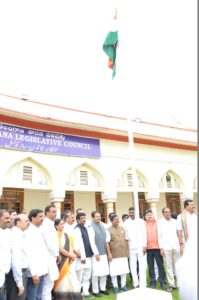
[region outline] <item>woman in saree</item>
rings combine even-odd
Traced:
[[[68,236],[64,231],[64,223],[62,219],[55,219],[55,227],[57,231],[58,240],[59,246],[59,251],[61,258],[61,260],[58,266],[59,268],[59,278],[55,281],[53,289],[53,293],[54,299],[65,300],[76,300],[83,299],[81,295],[80,289],[81,289],[76,276],[75,268],[70,266],[75,262],[76,257],[73,251],[74,240],[72,236]]]

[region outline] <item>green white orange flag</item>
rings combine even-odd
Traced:
[[[114,31],[110,31],[107,35],[103,44],[103,49],[106,54],[107,55],[109,59],[108,60],[108,67],[112,69],[112,79],[115,77],[116,73],[116,57],[118,42],[118,31],[116,30]],[[117,10],[114,17],[115,21],[117,18]]]

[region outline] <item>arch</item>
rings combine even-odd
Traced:
[[[98,191],[102,191],[104,190],[105,182],[103,177],[99,171],[89,163],[85,162],[71,170],[66,179],[66,183],[67,189],[83,190]]]
[[[133,187],[133,181],[131,168],[129,168],[123,172],[118,179],[118,181],[117,186],[118,190],[123,190],[121,191],[127,190],[127,191],[132,189]],[[149,185],[148,181],[146,177],[141,171],[137,170],[136,169],[136,173],[138,181],[138,190],[141,191],[145,191],[148,189]]]
[[[50,174],[46,168],[37,161],[36,160],[31,158],[32,157],[28,157],[24,159],[17,162],[10,166],[5,174],[3,185],[9,187],[31,188],[42,189],[51,189],[52,184],[52,180]]]
[[[172,169],[168,169],[162,176],[159,182],[159,188],[161,192],[170,191],[176,191],[180,192],[184,189],[184,185],[183,181],[179,175],[174,171]]]

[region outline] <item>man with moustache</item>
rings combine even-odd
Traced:
[[[113,286],[113,290],[116,295],[118,292],[118,283],[117,276],[120,276],[121,282],[121,290],[123,291],[127,291],[126,282],[126,274],[129,273],[128,258],[128,241],[126,241],[124,227],[119,225],[119,217],[115,214],[114,213],[110,216],[110,220],[112,225],[107,230],[108,237],[107,240],[107,250],[110,268],[110,273]]]
[[[135,218],[135,211],[134,207],[130,207],[129,210],[129,217],[124,223],[125,232],[126,236],[126,240],[128,240],[129,258],[130,270],[132,275],[134,288],[142,287],[146,287],[146,237],[146,229],[145,224],[143,219],[139,218]],[[138,279],[137,268],[137,263],[138,261],[139,269],[139,277]]]
[[[54,222],[56,218],[57,210],[55,206],[53,205],[48,205],[45,209],[45,218],[41,227],[40,226],[44,238],[47,249],[48,254],[47,258],[48,262],[48,275],[45,277],[43,291],[42,296],[42,300],[51,300],[51,293],[54,283],[54,281],[58,279],[59,275],[59,271],[56,263],[59,258],[59,247],[57,241],[57,232],[54,225]]]
[[[94,254],[92,257],[92,286],[93,294],[96,298],[101,296],[100,292],[101,293],[105,295],[108,295],[109,293],[106,289],[106,280],[107,276],[109,273],[109,268],[106,249],[106,243],[107,235],[106,230],[103,223],[101,221],[101,215],[98,211],[94,211],[90,214],[93,220],[90,227],[88,227],[89,238],[90,240],[91,248]]]
[[[74,230],[75,237],[78,241],[78,245],[79,245],[78,249],[81,256],[77,258],[76,263],[76,272],[78,280],[82,288],[82,293],[84,297],[89,297],[89,290],[91,278],[91,273],[92,257],[93,253],[91,247],[87,228],[85,224],[86,224],[86,214],[82,212],[81,212],[76,215],[77,224]]]
[[[48,253],[42,233],[40,227],[43,223],[44,215],[43,211],[40,209],[33,209],[29,212],[29,216],[30,225],[26,233],[25,241],[25,245],[27,250],[28,268],[28,282],[27,287],[26,300],[38,300],[42,299],[42,295],[45,277],[48,273],[48,260],[47,262]]]

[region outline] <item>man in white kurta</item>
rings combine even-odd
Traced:
[[[42,209],[32,209],[29,213],[29,219],[30,223],[29,227],[26,231],[25,238],[25,246],[27,250],[28,270],[28,278],[27,291],[26,300],[36,300],[41,298],[42,296],[43,289],[45,277],[48,273],[48,253],[47,249],[40,227],[43,222],[44,216]]]
[[[42,300],[51,300],[51,293],[54,283],[54,281],[58,279],[59,275],[59,271],[56,263],[59,258],[59,246],[57,240],[57,232],[54,225],[54,221],[56,218],[57,210],[55,206],[53,205],[48,205],[45,209],[45,218],[40,228],[44,239],[47,250],[48,270],[48,275],[45,277],[43,291],[42,296]]]
[[[197,300],[198,298],[198,230],[196,225],[192,230],[192,234],[191,235],[186,242],[184,251],[182,255],[178,261],[176,265],[177,277],[178,282],[180,299],[183,300]]]
[[[128,240],[130,268],[133,280],[133,285],[135,288],[140,287],[146,287],[147,283],[146,282],[146,233],[146,227],[144,222],[145,221],[140,218],[136,219],[135,216],[135,212],[134,207],[130,207],[129,210],[129,217],[125,222],[124,224],[125,228],[126,240]],[[138,281],[137,266],[137,260],[139,264],[139,279]]]
[[[91,274],[92,258],[93,253],[91,247],[87,228],[85,224],[86,224],[86,214],[82,212],[77,214],[76,218],[77,222],[77,224],[74,230],[75,238],[78,242],[78,250],[80,254],[80,255],[76,260],[76,272],[79,283],[82,288],[82,295],[85,297],[89,297],[89,290],[91,278]]]
[[[109,262],[110,270],[110,274],[113,286],[114,294],[118,293],[118,287],[117,276],[119,275],[121,278],[121,290],[123,291],[127,291],[126,282],[126,274],[129,273],[128,260],[128,243],[125,238],[125,231],[123,226],[119,226],[119,217],[115,214],[110,215],[110,219],[112,226],[110,226],[107,230],[107,250]]]
[[[194,233],[195,231],[195,227],[197,227],[197,216],[195,212],[195,206],[193,200],[190,198],[188,198],[184,200],[184,212],[183,210],[182,214],[178,215],[177,220],[177,224],[178,236],[180,247],[181,253],[183,252],[185,244],[189,238],[193,235],[195,239]]]
[[[106,289],[106,278],[109,273],[109,268],[106,249],[106,243],[107,235],[106,230],[102,222],[101,221],[101,214],[95,211],[91,214],[93,220],[90,227],[88,227],[88,231],[91,247],[94,254],[92,257],[92,285],[93,295],[96,297],[101,297],[100,293],[105,294],[103,295],[108,295],[109,293]]]
[[[166,207],[162,209],[163,218],[159,221],[158,226],[158,239],[160,250],[161,255],[164,257],[164,261],[166,266],[166,273],[169,286],[166,291],[172,292],[172,290],[176,287],[174,275],[175,275],[175,269],[176,263],[178,260],[180,256],[180,250],[178,238],[177,233],[177,222],[175,219],[171,218],[171,212],[169,208]]]

